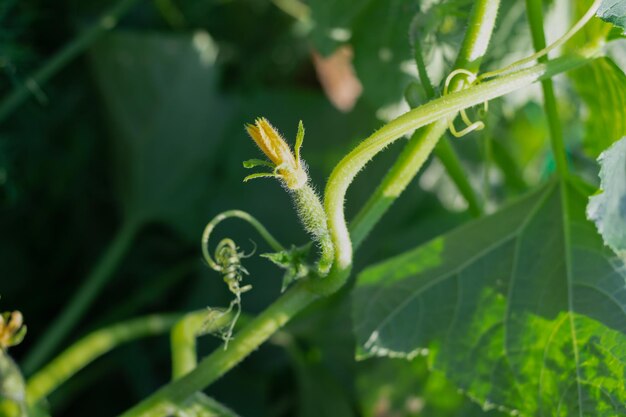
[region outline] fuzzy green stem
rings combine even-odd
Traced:
[[[439,159],[457,188],[468,204],[468,209],[471,215],[478,218],[482,213],[482,208],[477,195],[468,180],[459,158],[448,139],[444,138],[437,143],[434,150],[435,154]],[[478,20],[477,24],[471,24],[466,34],[466,38],[471,39],[475,42],[482,41],[475,31],[484,28],[493,30],[500,0],[488,2],[477,2],[471,20]],[[460,69],[462,64],[466,70],[473,72],[479,71],[482,55],[486,50],[486,45],[477,45],[468,41],[464,41],[458,55],[455,69]],[[420,47],[419,39],[415,39],[414,44],[415,50],[414,54],[421,83],[429,100],[435,97],[435,91],[426,71],[426,67]],[[451,85],[452,92],[458,90],[461,86],[461,80],[456,78]],[[423,142],[429,142],[425,138],[417,139],[417,136],[422,136],[429,133],[417,131],[412,140]],[[470,63],[470,57],[475,55],[481,56]],[[415,103],[406,100],[412,108],[419,106]],[[483,33],[483,37],[488,36]]]
[[[110,326],[94,332],[85,337],[66,350],[28,380],[26,391],[28,404],[35,404],[47,396],[63,383],[94,360],[122,344],[140,338],[167,332],[181,316],[175,315],[153,315],[139,318]]]
[[[354,219],[351,237],[354,246],[358,247],[384,214],[417,174],[434,148],[448,173],[467,202],[471,213],[479,216],[482,211],[476,195],[463,172],[460,162],[452,147],[446,140],[440,140],[448,128],[448,118],[443,118],[423,129],[417,130],[377,189]],[[476,73],[479,69],[481,60],[485,53],[494,28],[500,1],[488,0],[480,0],[475,3],[464,39],[455,64],[456,69],[463,68]],[[434,97],[434,89],[427,74],[419,45],[419,39],[414,39],[415,57],[421,81],[429,99]],[[450,86],[450,91],[458,91],[463,85],[461,78],[454,78]],[[416,103],[408,103],[412,106]]]
[[[33,89],[39,89],[41,85],[47,81],[66,65],[79,55],[103,34],[113,29],[117,24],[121,17],[127,13],[138,0],[121,0],[107,12],[99,18],[97,22],[69,43],[53,57],[41,68],[26,78],[25,82],[21,85],[15,88],[0,104],[0,123],[6,120],[8,116],[22,104],[32,93]]]
[[[465,108],[471,107],[506,94],[561,72],[573,69],[588,61],[584,56],[567,56],[544,64],[540,64],[494,80],[477,85],[467,89],[449,94],[410,111],[390,122],[361,143],[339,162],[331,174],[327,184],[325,196],[325,207],[329,217],[329,227],[336,252],[335,257],[336,268],[340,270],[349,269],[352,261],[352,246],[344,215],[343,204],[348,187],[361,169],[377,154],[399,138],[409,132],[441,119],[450,117]],[[329,286],[339,288],[343,283],[329,284]]]
[[[316,300],[318,296],[312,293],[302,284],[298,284],[286,292],[261,314],[254,319],[231,340],[227,350],[218,349],[201,361],[195,369],[181,378],[166,385],[140,403],[123,414],[124,417],[151,416],[166,415],[172,413],[194,393],[203,389],[236,365],[270,337],[295,315]]]
[[[415,132],[381,183],[355,217],[350,224],[351,228],[351,240],[355,249],[359,247],[370,232],[415,176],[433,150],[440,138],[444,135],[448,128],[447,119],[442,119]]]
[[[233,317],[233,314],[224,314],[213,319],[209,320],[210,311],[202,310],[185,315],[182,319],[178,321],[172,330],[171,335],[172,365],[172,379],[178,379],[196,368],[197,363],[196,340],[200,335],[210,333],[224,327],[229,324]]]
[[[299,217],[306,231],[311,235],[318,246],[320,251],[320,257],[317,265],[319,273],[324,276],[328,274],[334,258],[334,249],[328,228],[326,213],[318,196],[309,184],[305,184],[304,186],[293,191],[295,203]]]
[[[119,230],[100,259],[98,263],[86,279],[58,317],[54,320],[29,353],[24,361],[23,368],[25,374],[30,375],[51,356],[63,340],[74,328],[118,266],[131,245],[139,228],[139,224],[134,222],[127,222]]]
[[[550,139],[555,161],[557,172],[562,176],[566,176],[568,171],[567,164],[567,156],[561,122],[558,115],[557,104],[552,80],[549,78],[541,81],[542,88],[544,99],[544,110],[546,114],[550,133]],[[543,25],[543,13],[542,8],[543,2],[540,0],[526,0],[527,11],[531,32],[534,49],[539,52],[546,47],[546,43]],[[538,62],[548,62],[548,55],[543,55],[538,58]]]

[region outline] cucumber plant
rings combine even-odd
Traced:
[[[172,330],[173,379],[121,415],[125,417],[180,415],[236,415],[202,392],[268,340],[284,346],[297,361],[303,362],[284,326],[303,311],[332,298],[350,306],[357,359],[382,358],[411,361],[423,355],[430,371],[439,373],[484,410],[523,416],[626,416],[626,76],[623,71],[626,22],[626,2],[619,0],[569,1],[573,23],[548,43],[542,0],[525,0],[526,23],[534,52],[505,65],[489,54],[497,46],[501,11],[521,6],[493,0],[459,1],[468,11],[463,39],[447,39],[457,51],[437,81],[427,57],[429,17],[450,12],[452,4],[421,5],[411,1],[310,1],[308,6],[297,2],[275,1],[309,30],[309,40],[323,55],[348,42],[356,51],[354,64],[364,86],[364,99],[386,104],[403,91],[407,111],[388,121],[339,160],[318,192],[308,171],[304,127],[315,137],[315,121],[300,121],[292,146],[259,108],[256,120],[240,120],[265,159],[245,160],[244,167],[262,170],[242,178],[246,187],[256,187],[258,177],[276,180],[290,196],[309,243],[285,248],[254,216],[236,209],[219,214],[207,225],[202,238],[203,258],[223,279],[233,297],[228,307],[177,315],[159,315],[136,319],[94,332],[42,367],[40,362],[66,334],[107,279],[100,275],[88,298],[69,312],[29,366],[38,370],[24,382],[6,350],[23,337],[21,314],[3,315],[5,345],[0,347],[0,357],[14,380],[17,393],[0,404],[7,415],[45,415],[44,399],[58,386],[105,351],[135,338]],[[539,82],[551,158],[542,179],[522,195],[503,205],[491,204],[476,192],[450,141],[478,141],[496,133],[489,125],[504,115],[492,110],[494,100],[525,90]],[[432,156],[438,157],[474,218],[461,226],[406,251],[361,269],[358,251],[365,239],[377,237],[374,229]],[[210,237],[218,224],[227,219],[245,220],[274,252],[260,255],[284,270],[282,292],[271,305],[254,317],[241,313],[246,300],[261,281],[243,265],[249,256],[233,238],[221,239],[212,255]],[[594,186],[570,150],[562,113],[572,111],[555,95],[554,77],[568,75],[575,94],[584,103],[582,148],[601,165],[599,187]],[[378,184],[370,185],[368,200],[348,222],[345,208],[350,185],[375,157],[407,136],[404,147]],[[224,346],[197,362],[196,338],[209,332],[223,338]],[[408,51],[417,74],[394,73]],[[0,119],[15,106],[19,91],[0,107]],[[397,39],[391,35],[395,26],[411,29]],[[371,66],[371,54],[359,53],[367,49],[375,50],[379,64]],[[391,17],[370,25],[375,15]],[[135,235],[140,220],[136,220],[129,235]],[[132,2],[122,2],[119,14]]]

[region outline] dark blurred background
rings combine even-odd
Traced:
[[[101,35],[48,82],[31,88],[33,93],[0,126],[0,310],[22,310],[29,329],[25,341],[10,352],[20,364],[107,251],[123,238],[130,244],[93,304],[61,346],[66,347],[95,328],[148,313],[190,311],[207,307],[226,307],[232,297],[219,275],[208,268],[201,259],[200,238],[204,225],[223,210],[238,208],[252,213],[285,245],[306,243],[289,197],[276,181],[263,179],[244,184],[243,160],[262,156],[242,127],[259,116],[266,116],[292,144],[299,119],[306,127],[303,156],[320,193],[331,170],[344,154],[402,107],[403,90],[416,75],[408,31],[420,8],[419,1],[293,2],[285,0],[136,1],[113,31]],[[278,343],[268,343],[206,392],[243,416],[475,416],[479,408],[461,397],[440,375],[428,373],[425,359],[354,361],[348,292],[344,291],[306,311],[287,328],[295,343],[288,351]],[[544,147],[545,125],[540,107],[531,95],[491,106],[490,127],[482,136],[473,134],[454,143],[475,188],[491,210],[508,197],[520,194],[552,169]],[[28,74],[44,65],[62,47],[95,23],[114,2],[97,0],[81,1],[1,0],[0,5],[0,98],[25,85]],[[168,338],[164,336],[125,344],[87,367],[48,398],[53,416],[108,416],[118,414],[168,381],[170,373]],[[357,269],[426,241],[470,218],[463,202],[438,162],[433,160],[419,181],[415,181],[374,231],[356,258]],[[418,21],[434,80],[438,84],[454,57],[471,1],[444,2]],[[245,261],[254,290],[243,295],[243,310],[252,316],[279,296],[282,272],[257,255]],[[354,215],[402,148],[398,144],[376,159],[357,180],[348,195],[347,212]],[[511,3],[502,10],[499,41],[486,64],[496,65],[525,33],[523,14]],[[231,219],[218,227],[216,238],[230,236],[247,252],[256,241],[260,254],[270,250],[248,225]],[[208,335],[200,340],[201,356],[217,347],[219,340]],[[339,44],[349,45],[344,57],[323,66]],[[337,103],[338,86],[355,83],[361,83]],[[570,137],[580,137],[580,125],[572,122]],[[505,128],[510,140],[500,139]],[[569,109],[574,120],[579,109]]]

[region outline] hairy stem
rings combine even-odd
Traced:
[[[303,187],[293,191],[295,204],[298,212],[299,217],[306,231],[312,236],[320,251],[320,257],[317,264],[318,271],[323,276],[327,275],[333,262],[334,256],[334,249],[328,228],[327,219],[326,214],[319,198],[313,189],[309,184],[305,184]]]
[[[452,147],[445,140],[439,141],[448,129],[448,118],[444,118],[429,126],[415,132],[388,173],[353,221],[351,238],[355,247],[361,244],[371,230],[419,171],[434,148],[449,174],[468,203],[470,210],[473,214],[480,214],[481,210],[475,193],[462,171],[460,163]],[[455,64],[456,69],[462,68],[476,73],[488,46],[501,0],[480,0],[475,3],[470,19],[469,25]],[[418,39],[414,39],[415,57],[421,81],[429,99],[434,97],[434,89],[426,71]],[[460,78],[456,78],[451,82],[450,91],[458,91],[463,85]]]
[[[138,0],[121,0],[107,12],[99,18],[97,22],[69,43],[46,63],[44,66],[26,78],[25,82],[21,85],[17,87],[5,98],[0,103],[0,124],[31,95],[34,89],[39,89],[39,86],[47,81],[65,66],[79,55],[104,33],[113,29],[117,24],[120,18],[127,13]]]
[[[201,335],[213,332],[229,324],[233,317],[233,314],[223,314],[210,318],[211,311],[202,310],[188,314],[178,321],[172,330],[171,335],[172,367],[172,379],[178,379],[196,368],[197,364],[196,339]]]
[[[561,122],[558,115],[557,104],[552,80],[549,78],[541,81],[542,88],[544,99],[544,109],[548,122],[551,144],[554,156],[557,172],[562,176],[566,176],[568,171],[567,164],[567,156]],[[531,32],[534,49],[539,52],[546,47],[546,43],[543,25],[543,13],[542,8],[543,2],[540,0],[526,0],[527,11]],[[548,55],[543,55],[538,58],[538,62],[548,62]]]
[[[390,122],[361,143],[356,148],[340,161],[331,174],[327,184],[325,196],[325,207],[329,217],[329,226],[336,252],[335,259],[335,267],[340,270],[349,269],[352,259],[352,246],[345,219],[343,205],[347,189],[360,170],[377,154],[403,135],[413,130],[441,119],[450,117],[461,110],[501,96],[545,78],[577,67],[588,61],[586,57],[568,56],[542,64],[460,91],[449,94],[410,111]],[[340,282],[338,288],[344,283]]]
[[[139,416],[164,416],[172,413],[194,393],[203,389],[236,365],[270,337],[295,315],[316,300],[318,296],[307,289],[305,285],[299,284],[289,290],[262,313],[254,319],[231,340],[227,350],[218,349],[200,362],[193,371],[163,387],[140,403],[123,414],[124,417]]]
[[[82,339],[66,350],[28,380],[26,391],[28,404],[35,404],[47,396],[68,379],[96,359],[120,345],[139,338],[166,333],[180,319],[181,315],[153,315],[139,318],[117,324],[95,331]]]
[[[112,275],[130,246],[137,232],[139,225],[133,222],[128,222],[122,226],[95,267],[74,295],[61,313],[51,324],[26,357],[23,366],[25,374],[31,374],[51,356],[63,340],[76,325],[94,300],[97,295]]]

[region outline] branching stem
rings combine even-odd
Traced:
[[[352,261],[352,246],[344,215],[343,204],[348,187],[361,169],[377,154],[399,138],[413,130],[455,114],[461,110],[488,101],[564,71],[575,68],[588,61],[584,56],[567,56],[544,64],[540,64],[467,89],[449,94],[410,111],[390,122],[365,140],[339,162],[331,174],[327,184],[325,196],[325,208],[329,218],[329,227],[336,251],[334,268],[340,271],[349,269]],[[329,284],[329,289],[337,290],[344,282]]]
[[[161,334],[167,332],[182,315],[154,315],[139,318],[117,324],[95,331],[71,346],[28,380],[26,390],[28,404],[35,404],[46,397],[60,385],[90,363],[107,352],[124,343],[147,336]]]

